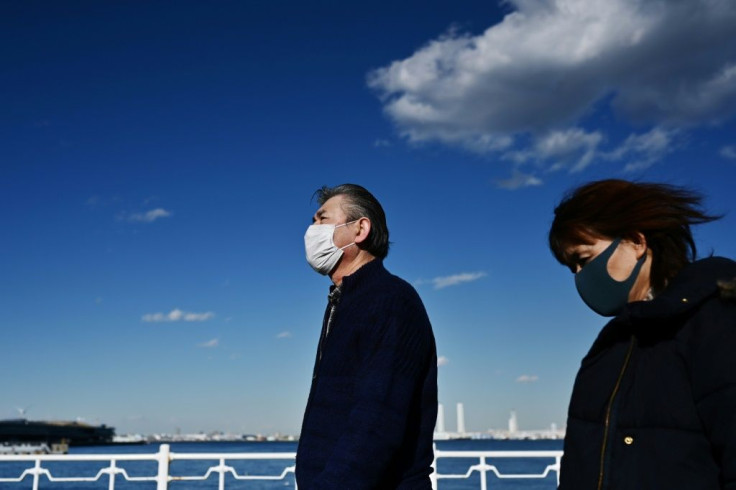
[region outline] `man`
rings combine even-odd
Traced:
[[[373,195],[359,185],[345,184],[333,188],[323,187],[316,193],[320,205],[305,236],[307,260],[316,271],[329,276],[332,281],[297,453],[296,476],[299,490],[429,489],[433,458],[432,436],[437,414],[437,365],[435,341],[425,309],[417,293],[407,282],[387,272],[382,263],[390,246],[384,211]]]

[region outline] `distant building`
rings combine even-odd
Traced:
[[[565,429],[558,429],[557,425],[553,422],[547,429],[520,429],[517,413],[513,409],[510,413],[508,421],[508,427],[501,429],[489,429],[483,432],[467,432],[465,424],[464,403],[456,403],[457,415],[457,432],[446,431],[445,418],[445,412],[443,404],[438,404],[437,420],[435,425],[434,440],[438,441],[460,439],[514,439],[518,440],[523,439],[535,440],[540,439],[562,439],[565,435]]]
[[[517,415],[515,411],[511,411],[509,420],[508,424],[509,436],[513,437],[518,431],[518,424]]]
[[[444,408],[442,404],[438,404],[437,420],[436,427],[435,431],[438,433],[444,433],[446,432],[445,427],[444,412]]]
[[[463,403],[457,403],[457,431],[458,435],[462,437],[466,434],[465,426],[464,411],[464,407]]]

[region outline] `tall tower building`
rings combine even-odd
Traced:
[[[438,408],[436,426],[435,432],[440,433],[445,433],[444,407],[443,407],[442,403],[438,404]]]
[[[509,420],[508,425],[509,434],[512,435],[517,433],[518,431],[518,423],[517,416],[515,411],[511,411]]]
[[[460,436],[466,433],[465,428],[464,412],[464,408],[463,403],[457,403],[457,431]]]

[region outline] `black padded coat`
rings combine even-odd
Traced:
[[[664,291],[650,301],[629,303],[623,312],[605,326],[582,362],[575,383],[570,403],[559,490],[699,490],[736,489],[736,300],[732,298],[736,263],[728,259],[713,257],[692,263],[683,269]]]

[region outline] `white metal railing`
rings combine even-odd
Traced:
[[[169,444],[162,444],[157,453],[139,454],[75,454],[71,455],[51,454],[19,455],[0,455],[0,462],[26,462],[33,463],[33,467],[25,468],[18,477],[0,477],[0,485],[3,489],[8,488],[4,483],[21,483],[27,478],[32,478],[32,490],[39,490],[43,476],[50,482],[98,482],[107,477],[108,490],[114,490],[117,479],[132,482],[156,482],[156,490],[168,490],[169,482],[184,481],[203,481],[209,479],[213,474],[217,474],[219,490],[225,490],[226,474],[237,480],[285,480],[289,474],[293,474],[295,469],[293,462],[295,458],[295,452],[245,453],[181,453],[171,452]],[[435,459],[432,466],[435,470],[431,476],[433,489],[437,489],[439,480],[470,479],[475,471],[479,473],[481,490],[487,490],[486,476],[490,472],[500,479],[546,479],[550,473],[555,471],[559,485],[559,471],[562,454],[561,450],[539,451],[448,451],[435,449]],[[107,462],[109,466],[99,469],[96,475],[87,477],[68,477],[54,476],[44,464],[53,462]],[[495,464],[488,463],[508,458],[521,459],[535,458],[550,459],[555,462],[547,465],[542,473],[532,474],[527,473],[517,474],[501,473]],[[293,463],[287,464],[279,475],[259,475],[239,474],[233,466],[227,465],[226,461],[242,461],[283,460]],[[209,467],[203,475],[179,476],[170,474],[170,462],[177,461],[218,461],[217,465]],[[480,462],[470,466],[464,474],[445,474],[437,472],[437,460],[451,458],[472,459]],[[140,476],[130,476],[126,470],[118,466],[118,462],[131,462],[134,461],[157,462],[157,471],[156,475]]]
[[[552,472],[556,472],[556,484],[559,485],[560,465],[563,451],[559,450],[535,451],[443,451],[435,448],[435,459],[432,466],[435,470],[431,476],[433,490],[438,488],[437,481],[445,479],[469,479],[476,470],[480,477],[480,490],[487,490],[487,473],[492,472],[498,479],[545,479]],[[495,464],[489,464],[487,460],[516,459],[527,459],[534,458],[553,459],[555,463],[547,465],[541,473],[502,473]],[[464,474],[445,474],[437,472],[437,460],[449,458],[478,459],[480,464],[471,465]]]

